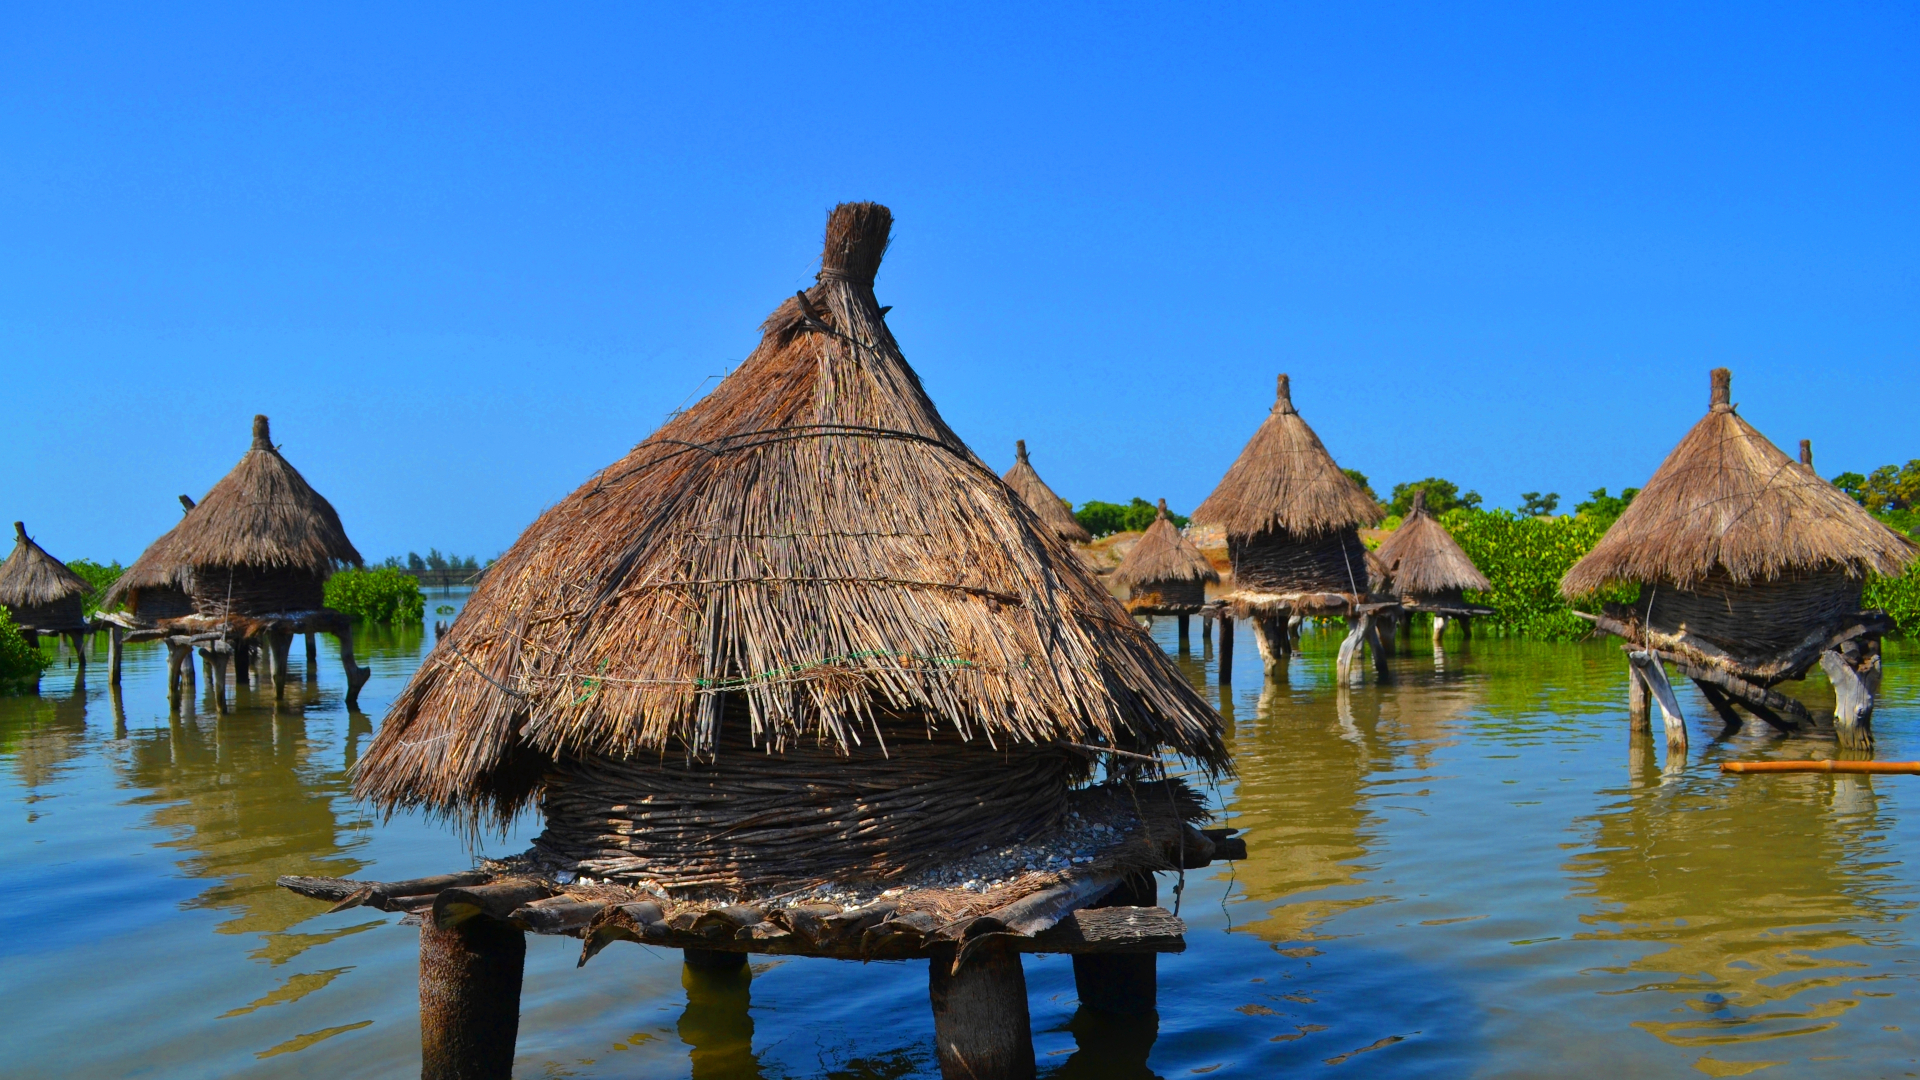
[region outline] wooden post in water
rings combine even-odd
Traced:
[[[1432,616],[1432,644],[1437,649],[1442,646],[1442,639],[1447,623],[1447,619],[1444,615],[1436,614]]]
[[[1820,657],[1820,664],[1832,684],[1836,699],[1834,728],[1840,746],[1855,749],[1871,749],[1873,745],[1871,726],[1873,698],[1862,678],[1839,652],[1827,649]]]
[[[1124,954],[1075,953],[1072,958],[1077,993],[1082,1006],[1119,1016],[1150,1016],[1157,1010],[1157,957],[1154,953]],[[1152,873],[1142,872],[1126,879],[1093,907],[1157,907],[1157,883]]]
[[[1458,617],[1463,642],[1470,642],[1472,638],[1471,621],[1471,616],[1463,616]]]
[[[109,627],[109,686],[118,687],[121,683],[125,630],[117,624]]]
[[[1650,733],[1651,698],[1645,681],[1640,675],[1637,669],[1630,662],[1628,672],[1628,708],[1631,733]]]
[[[1362,614],[1348,619],[1349,632],[1340,647],[1337,655],[1336,672],[1337,680],[1343,685],[1349,685],[1354,671],[1354,662],[1371,632],[1372,615]]]
[[[1183,655],[1187,654],[1191,651],[1190,640],[1190,615],[1181,613],[1177,618],[1177,630],[1178,652]]]
[[[747,953],[689,948],[683,950],[683,960],[686,966],[704,971],[731,971],[747,966],[748,958]]]
[[[304,633],[305,643],[305,665],[303,676],[308,681],[314,681],[317,677],[317,646],[315,634],[311,630]]]
[[[267,642],[269,652],[275,697],[277,701],[284,699],[284,691],[288,676],[289,656],[293,633],[289,631],[270,631]]]
[[[1264,673],[1269,678],[1285,680],[1291,652],[1285,617],[1254,615],[1249,618],[1259,653],[1263,662]]]
[[[213,642],[211,657],[213,673],[210,683],[215,698],[216,711],[221,714],[227,713],[226,683],[229,658],[233,655],[229,647],[221,648],[228,643],[221,641]]]
[[[231,638],[227,643],[230,649],[236,691],[249,684],[251,673],[251,652],[249,640],[245,638]]]
[[[1230,685],[1232,680],[1234,623],[1231,615],[1223,615],[1219,622],[1219,648],[1218,682],[1222,685]]]
[[[346,674],[348,686],[345,702],[349,708],[357,707],[358,694],[371,675],[370,668],[356,666],[352,648],[352,637],[350,628],[343,626],[336,634],[340,650],[342,664]]]
[[[182,668],[183,664],[190,668],[192,660],[192,650],[190,646],[177,643],[170,639],[166,643],[168,651],[168,688],[170,705],[178,706],[182,690]]]
[[[1380,623],[1376,620],[1368,629],[1368,645],[1372,654],[1373,664],[1377,678],[1383,682],[1389,681],[1391,675],[1389,657]],[[1386,634],[1392,634],[1390,628]]]
[[[1645,681],[1651,696],[1662,712],[1669,751],[1670,762],[1674,753],[1684,754],[1688,746],[1688,736],[1683,716],[1669,683],[1663,666],[1658,656],[1650,652],[1629,652],[1629,660]]]
[[[481,915],[442,929],[429,913],[421,925],[419,986],[421,1026],[422,1080],[511,1080],[526,948],[524,933],[506,922]]]
[[[973,947],[957,973],[953,969],[953,952],[949,948],[935,952],[929,963],[930,995],[935,1024],[936,1054],[944,1080],[1032,1080],[1036,1073],[1027,990],[1019,954],[1010,944],[990,938]]]

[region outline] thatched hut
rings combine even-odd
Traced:
[[[1433,618],[1433,642],[1437,648],[1448,620],[1455,620],[1469,636],[1472,617],[1493,614],[1493,610],[1469,604],[1463,594],[1467,591],[1488,592],[1492,586],[1441,523],[1425,507],[1425,492],[1416,490],[1408,514],[1373,554],[1387,590],[1399,600],[1405,611],[1429,613]]]
[[[244,667],[247,643],[264,634],[274,647],[276,689],[284,680],[285,645],[294,632],[326,631],[341,638],[352,699],[366,676],[353,664],[345,618],[324,608],[324,582],[338,568],[361,565],[362,558],[345,533],[336,511],[281,454],[273,444],[267,416],[253,417],[251,446],[235,467],[196,503],[183,496],[184,518],[148,547],[110,591],[106,603],[125,600],[129,630],[143,631],[172,626],[200,635],[219,634]]]
[[[86,581],[30,539],[22,522],[15,521],[16,546],[0,568],[0,606],[4,607],[31,644],[36,644],[40,633],[53,634],[71,638],[83,672],[86,657],[82,645],[88,628],[84,610],[84,599],[89,587]]]
[[[1172,750],[1224,768],[1221,722],[1032,508],[998,480],[944,423],[890,334],[871,289],[892,221],[886,207],[856,202],[832,212],[818,284],[781,304],[764,324],[762,344],[716,390],[541,516],[497,562],[397,702],[356,774],[356,792],[387,808],[419,806],[471,822],[504,822],[535,798],[547,813],[540,852],[562,870],[688,888],[889,875],[1047,827],[1065,810],[1068,788],[1089,772],[1083,745]]]
[[[1841,704],[1837,733],[1847,743],[1870,743],[1867,722],[1879,675],[1879,637],[1893,627],[1884,613],[1859,611],[1862,585],[1868,574],[1898,576],[1917,554],[1915,544],[1874,519],[1842,492],[1796,463],[1739,416],[1730,398],[1730,372],[1723,368],[1712,371],[1709,413],[1685,436],[1599,543],[1564,576],[1560,591],[1571,598],[1623,583],[1640,586],[1632,605],[1611,605],[1595,622],[1642,652],[1633,689],[1641,694],[1641,677],[1659,697],[1666,684],[1657,660],[1671,663],[1694,681],[1722,717],[1738,725],[1735,703],[1785,730],[1826,727],[1797,701],[1770,689],[1779,682],[1803,678],[1816,662],[1834,679]],[[1684,727],[1669,733],[1684,743]]]
[[[1275,405],[1214,491],[1193,513],[1194,522],[1224,527],[1234,581],[1226,603],[1237,616],[1250,619],[1270,674],[1282,672],[1290,649],[1289,620],[1312,616],[1345,616],[1352,625],[1349,644],[1342,649],[1341,678],[1360,643],[1374,637],[1373,616],[1396,606],[1389,598],[1371,596],[1369,556],[1357,532],[1381,518],[1381,508],[1335,461],[1291,402],[1289,376],[1279,375]],[[1376,665],[1384,663],[1384,650],[1375,645]]]
[[[1024,440],[1016,440],[1016,463],[1001,477],[1034,512],[1052,534],[1069,543],[1086,543],[1092,539],[1091,534],[1075,519],[1068,503],[1052,491],[1032,467]]]
[[[1156,519],[1134,545],[1114,575],[1114,581],[1128,589],[1127,611],[1135,615],[1173,615],[1179,619],[1179,640],[1184,647],[1189,637],[1189,617],[1206,605],[1205,586],[1219,581],[1219,574],[1203,554],[1186,538],[1168,513],[1165,499],[1158,500]]]

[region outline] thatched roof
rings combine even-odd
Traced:
[[[1115,580],[1128,587],[1155,582],[1217,582],[1220,576],[1210,563],[1174,524],[1167,510],[1165,500],[1160,498],[1155,520],[1131,549],[1114,575]]]
[[[1441,524],[1425,507],[1424,491],[1416,491],[1411,509],[1402,522],[1371,555],[1390,581],[1395,595],[1425,596],[1449,593],[1458,590],[1491,591],[1490,583]]]
[[[252,445],[235,467],[195,504],[182,497],[187,510],[182,520],[147,548],[110,591],[109,603],[131,589],[165,586],[191,588],[194,567],[241,567],[259,570],[300,570],[324,577],[343,565],[359,566],[363,560],[347,537],[335,510],[273,446],[267,416],[254,416]]]
[[[1303,539],[1336,530],[1370,525],[1380,517],[1380,507],[1358,484],[1342,472],[1314,432],[1292,406],[1288,375],[1280,374],[1276,404],[1211,495],[1192,514],[1195,523],[1222,525],[1231,536],[1250,536],[1279,529]]]
[[[1016,440],[1016,462],[1001,478],[1012,487],[1050,530],[1062,539],[1074,543],[1086,543],[1092,539],[1091,535],[1075,518],[1064,500],[1052,491],[1041,479],[1031,465],[1024,440]]]
[[[1561,582],[1561,593],[1574,597],[1616,582],[1664,583],[1685,590],[1716,574],[1738,583],[1767,581],[1814,571],[1842,571],[1855,578],[1869,574],[1898,575],[1917,553],[1914,543],[1878,522],[1849,497],[1792,460],[1738,415],[1730,399],[1730,373],[1723,367],[1712,372],[1710,410],[1679,443],[1593,550],[1570,569]]]
[[[725,699],[745,699],[756,742],[775,750],[806,739],[842,746],[881,739],[883,718],[958,731],[981,744],[1076,742],[1166,746],[1220,768],[1227,764],[1220,719],[1063,541],[946,426],[887,328],[871,287],[892,223],[885,206],[852,202],[832,211],[818,284],[779,305],[764,324],[761,345],[710,394],[542,515],[496,563],[396,702],[356,772],[355,792],[389,808],[419,804],[460,818],[502,820],[537,792],[546,763],[562,755],[652,758],[712,754]]]
[[[89,588],[88,583],[64,564],[50,555],[26,534],[23,523],[15,521],[16,538],[14,549],[0,567],[0,604],[9,607],[34,607],[85,594]]]

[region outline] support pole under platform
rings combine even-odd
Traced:
[[[1190,616],[1184,613],[1177,616],[1177,636],[1178,652],[1183,655],[1191,652],[1190,637]]]
[[[109,685],[118,687],[121,683],[125,630],[117,625],[111,625],[108,630],[109,636]]]
[[[938,950],[929,961],[930,995],[934,1017],[937,1057],[944,1080],[1030,1080],[1037,1075],[1026,986],[1020,956],[1011,943],[990,938],[972,946],[956,973],[951,950]]]
[[[1645,681],[1651,696],[1662,712],[1669,751],[1684,754],[1688,746],[1688,736],[1683,715],[1671,688],[1659,657],[1650,652],[1630,652],[1629,662]]]
[[[356,665],[353,653],[351,629],[343,625],[335,634],[339,645],[342,665],[349,685],[344,701],[350,709],[357,707],[358,694],[371,675],[370,669]]]
[[[1155,1014],[1157,1007],[1157,957],[1154,953],[1106,954],[1085,953],[1072,955],[1076,989],[1082,1007],[1118,1016],[1146,1016]],[[1094,906],[1152,907],[1157,905],[1157,882],[1149,871],[1128,878]]]
[[[1223,615],[1219,620],[1218,673],[1218,682],[1222,685],[1230,685],[1232,680],[1234,629],[1234,621],[1231,616]]]
[[[439,928],[431,916],[422,920],[420,944],[421,1080],[511,1080],[526,946],[524,933],[508,923],[485,917],[472,918],[451,927]]]

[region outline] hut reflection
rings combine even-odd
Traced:
[[[345,772],[325,769],[313,755],[303,715],[296,709],[246,708],[243,703],[225,716],[202,714],[175,715],[166,731],[140,732],[132,739],[123,780],[149,793],[140,800],[154,805],[150,822],[177,835],[165,845],[181,850],[179,865],[185,875],[212,881],[190,905],[232,911],[235,917],[217,927],[220,932],[277,934],[316,914],[311,905],[273,884],[279,874],[349,876],[364,864],[348,856],[340,837],[352,827],[335,814],[334,799],[345,792]],[[279,959],[283,950],[270,940],[265,948]],[[272,704],[271,690],[258,696],[263,706]]]
[[[745,965],[724,969],[703,968],[688,964],[682,966],[682,982],[687,994],[687,1005],[677,1025],[678,1036],[688,1045],[692,1080],[756,1080],[763,1075],[757,1055],[752,1051],[753,1023],[750,1013],[751,968]]]
[[[1603,969],[1643,979],[1631,992],[1655,991],[1680,996],[1683,1016],[1636,1022],[1635,1026],[1674,1046],[1691,1047],[1770,1040],[1833,1030],[1852,1006],[1849,970],[1864,966],[1835,952],[1871,943],[1859,931],[1836,927],[1898,921],[1904,905],[1881,895],[1882,877],[1869,868],[1886,856],[1871,777],[1814,775],[1768,777],[1764,784],[1696,772],[1678,777],[1652,773],[1651,734],[1637,739],[1635,784],[1612,807],[1582,820],[1589,848],[1565,867],[1600,904],[1582,920],[1593,928],[1587,939],[1654,946],[1624,967]]]
[[[33,790],[59,781],[68,771],[68,763],[84,751],[87,739],[84,683],[76,683],[70,692],[54,696],[25,695],[0,698],[0,752],[9,758],[22,786],[28,789],[31,799]]]

